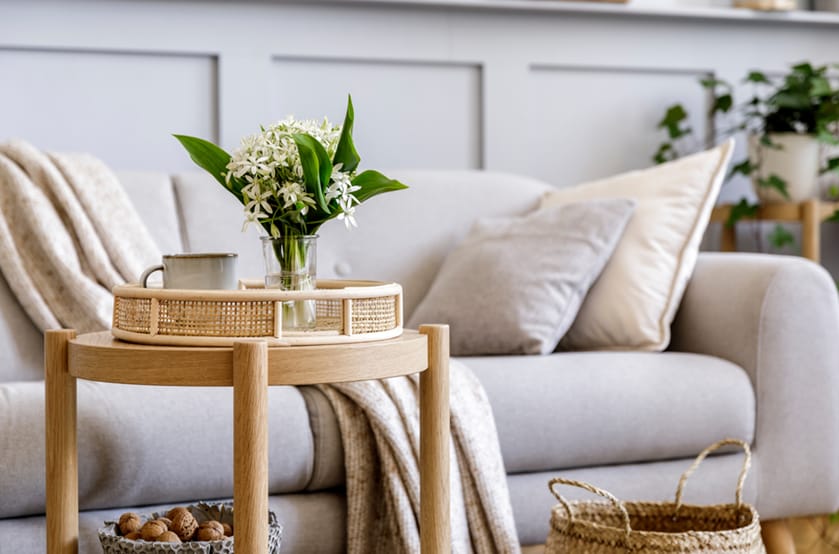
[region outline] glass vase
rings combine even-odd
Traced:
[[[316,267],[317,235],[287,235],[279,238],[263,237],[263,253],[266,267],[265,282],[266,288],[276,288],[289,291],[303,291],[314,290],[316,286]],[[289,332],[314,330],[316,323],[316,300],[284,301],[282,317],[283,330]]]

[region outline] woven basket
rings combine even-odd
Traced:
[[[761,538],[758,515],[752,506],[742,503],[742,487],[751,462],[750,449],[745,442],[733,439],[725,439],[710,446],[699,455],[689,469],[682,475],[677,488],[675,503],[640,502],[622,502],[607,492],[587,483],[559,478],[550,480],[549,487],[560,503],[552,510],[550,531],[546,547],[546,554],[584,553],[589,554],[623,554],[627,552],[670,553],[766,554]],[[744,464],[737,482],[735,504],[700,506],[682,504],[682,496],[687,480],[708,454],[725,445],[739,445],[745,452]],[[609,501],[568,501],[555,490],[556,485],[568,485],[581,488],[605,498]]]
[[[117,522],[105,522],[105,526],[98,533],[104,554],[234,554],[234,537],[228,537],[222,540],[214,541],[190,541],[182,543],[149,542],[140,540],[135,541],[126,539],[117,533]],[[212,504],[200,503],[186,507],[199,523],[212,519],[233,525],[233,505],[229,502]],[[273,554],[279,554],[281,548],[282,528],[274,512],[269,511],[268,516],[269,520],[268,553]],[[156,519],[166,514],[155,512],[144,518],[144,521]]]
[[[186,290],[147,288],[134,284],[113,287],[114,301],[112,335],[122,340],[147,344],[185,346],[228,346],[243,338],[265,339],[271,346],[330,344],[380,340],[397,337],[402,334],[402,289],[399,284],[366,281],[317,280],[317,289],[309,291],[287,291],[265,288],[261,280],[242,281],[242,290]],[[285,332],[282,327],[282,308],[284,302],[298,302],[308,300],[315,301],[316,325],[313,330]]]

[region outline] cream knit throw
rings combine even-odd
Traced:
[[[114,174],[100,161],[88,155],[46,154],[20,140],[0,145],[0,267],[10,287],[34,323],[42,330],[65,327],[84,332],[110,328],[113,300],[110,290],[113,285],[136,279],[144,268],[160,260],[160,253]],[[352,554],[419,552],[419,441],[418,384],[415,376],[385,380],[338,384],[321,387],[332,403],[340,425],[345,452],[348,506],[348,551]],[[482,386],[465,366],[451,361],[451,416],[453,451],[451,472],[453,553],[503,554],[520,552],[492,412]]]
[[[401,377],[385,380],[335,384],[321,387],[335,410],[343,439],[347,480],[348,524],[348,550],[349,554],[390,553],[419,553],[419,441],[418,382],[416,377]],[[488,400],[480,383],[467,367],[453,359],[450,363],[452,451],[451,479],[452,515],[452,552],[456,554],[475,552],[481,554],[520,552],[493,415]]]
[[[160,252],[115,176],[101,161],[84,154],[47,154],[22,141],[12,141],[0,145],[0,268],[11,289],[26,312],[39,329],[71,328],[84,332],[107,329],[111,324],[113,299],[110,290],[115,285],[136,279],[145,267],[160,260]]]

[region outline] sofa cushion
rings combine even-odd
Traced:
[[[79,494],[82,509],[196,500],[232,496],[233,438],[233,412],[232,389],[228,387],[208,388],[146,387],[105,384],[79,380],[78,385],[78,404]],[[3,500],[0,504],[0,518],[44,513],[44,382],[0,384],[0,490]],[[269,489],[272,494],[302,491],[313,476],[313,443],[305,402],[297,389],[290,387],[270,387],[269,392]]]
[[[145,224],[160,250],[163,254],[182,252],[184,247],[176,198],[171,178],[167,174],[148,171],[124,171],[117,173],[117,177],[124,188],[136,210]]]
[[[697,259],[700,243],[724,179],[734,140],[730,140],[719,147],[646,170],[633,172],[549,193],[543,201],[544,208],[598,198],[631,198],[637,201],[636,211],[609,263],[584,302],[577,319],[560,344],[569,349],[611,349],[664,350],[669,343],[670,327]]]
[[[385,170],[386,174],[409,185],[409,189],[373,198],[357,208],[356,215],[359,227],[348,232],[340,222],[331,221],[320,229],[318,245],[318,277],[326,278],[386,280],[399,282],[403,286],[405,315],[409,316],[429,288],[447,253],[465,236],[473,222],[480,217],[519,215],[535,208],[543,194],[552,189],[549,185],[527,177],[479,171],[396,171]],[[183,216],[187,246],[192,251],[230,251],[239,253],[240,275],[260,278],[264,273],[258,229],[252,224],[244,234],[240,232],[244,218],[242,205],[206,173],[194,172],[176,176],[174,180]]]
[[[502,452],[508,473],[525,472],[670,459],[695,455],[711,443],[728,436],[752,442],[755,423],[755,399],[753,390],[745,371],[730,362],[714,357],[685,353],[593,352],[555,354],[548,356],[485,357],[461,358],[476,374],[486,389],[496,420]]]
[[[415,328],[427,321],[451,326],[451,354],[458,356],[497,354],[548,354],[555,349],[559,340],[571,325],[588,290],[602,271],[633,212],[635,202],[624,199],[608,199],[573,204],[535,211],[521,217],[479,219],[465,239],[448,255],[431,288],[408,322],[408,327]]]

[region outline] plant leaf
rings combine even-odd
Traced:
[[[836,210],[832,215],[825,220],[825,221],[834,222],[839,222],[839,210]]]
[[[232,178],[229,184],[226,179],[227,169],[231,156],[225,151],[213,143],[203,139],[195,137],[175,134],[174,136],[182,145],[186,149],[194,163],[209,173],[226,189],[244,203],[241,191],[244,184],[238,179]]]
[[[653,161],[657,164],[661,164],[676,159],[678,156],[672,144],[666,142],[661,144],[656,152],[653,157]]]
[[[749,159],[743,161],[732,166],[729,176],[730,178],[737,174],[741,174],[747,176],[751,174],[755,170],[754,166]]]
[[[407,189],[407,185],[395,180],[389,178],[377,171],[371,170],[367,170],[355,177],[352,181],[353,185],[361,188],[353,194],[361,203],[372,197],[381,193],[400,190]]]
[[[328,185],[332,174],[332,164],[326,151],[317,139],[306,133],[297,133],[292,135],[299,152],[307,190],[313,195],[320,210],[328,214],[331,213],[324,196],[324,187]]]
[[[769,235],[768,238],[772,245],[777,248],[782,248],[786,245],[795,243],[795,238],[783,225],[777,224]]]
[[[826,165],[821,171],[822,174],[830,172],[835,171],[839,172],[839,157],[834,157],[829,159],[828,158]],[[831,196],[836,196],[835,194]]]
[[[817,140],[823,144],[834,145],[839,145],[839,139],[834,134],[829,131],[825,129],[820,129],[817,135]]]
[[[787,182],[776,174],[772,174],[767,178],[762,178],[758,179],[758,184],[759,186],[777,190],[784,198],[789,199],[789,194],[787,188]]]
[[[744,82],[761,83],[770,83],[769,79],[766,76],[763,72],[757,71],[750,71],[747,76],[744,80]]]
[[[352,102],[351,95],[348,95],[347,107],[341,134],[333,159],[333,164],[342,164],[341,171],[346,172],[352,172],[357,168],[360,162],[360,157],[354,145],[352,137],[352,132],[354,121],[354,110]]]
[[[759,207],[758,204],[750,204],[746,198],[742,198],[739,203],[732,206],[729,216],[725,223],[725,227],[732,227],[740,220],[744,218],[754,217],[757,213]]]
[[[719,112],[727,113],[732,108],[733,104],[733,98],[731,94],[725,94],[715,98],[714,103],[711,109],[712,113]]]

